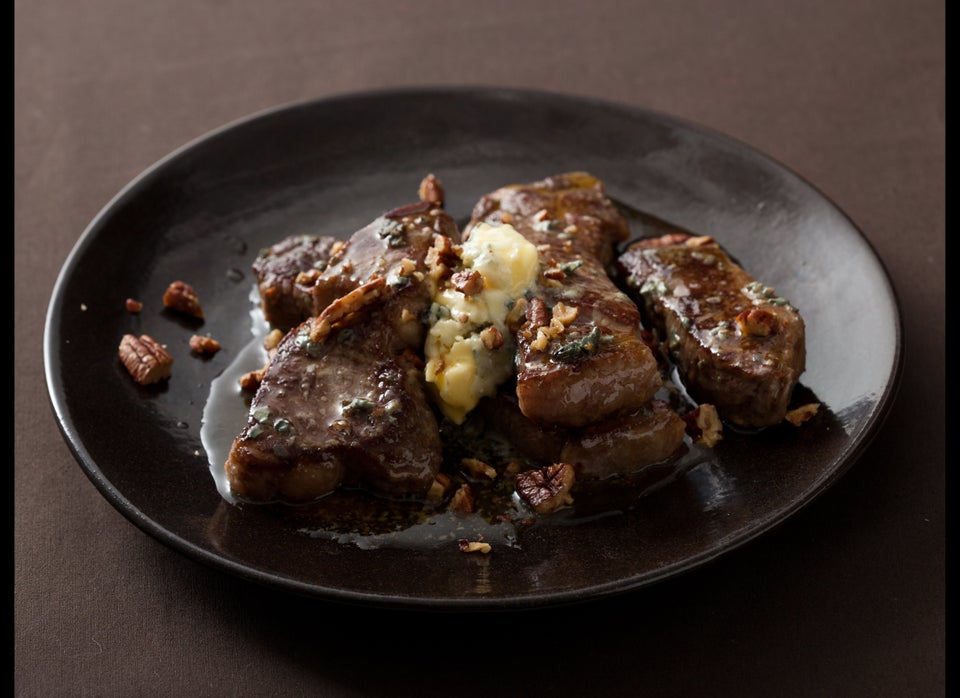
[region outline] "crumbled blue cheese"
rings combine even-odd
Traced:
[[[433,388],[442,412],[455,423],[461,423],[482,397],[494,395],[498,386],[511,375],[514,368],[515,345],[506,321],[510,310],[536,283],[540,264],[537,248],[508,224],[493,225],[482,223],[472,229],[469,239],[462,246],[461,258],[464,269],[478,272],[483,277],[483,289],[478,293],[466,295],[449,284],[440,286],[434,296],[430,314],[431,324],[425,344],[425,378]],[[489,327],[495,327],[503,337],[502,347],[488,348],[480,334]]]

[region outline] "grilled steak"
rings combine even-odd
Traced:
[[[606,271],[616,245],[630,235],[624,218],[606,196],[602,182],[587,173],[567,173],[530,184],[508,186],[487,194],[475,206],[464,237],[476,223],[509,224],[538,247],[541,261],[538,295],[529,302],[525,321],[517,336],[517,394],[523,414],[539,423],[580,426],[639,409],[652,398],[662,384],[655,357],[640,337],[641,319],[637,305],[616,287]]]
[[[714,404],[722,418],[730,424],[752,428],[777,424],[784,418],[795,386],[805,367],[805,323],[797,310],[735,263],[713,239],[677,233],[635,242],[617,259],[616,268],[644,311],[646,321],[655,328],[668,353],[677,366],[682,383],[696,401]]]
[[[412,260],[422,259],[434,241],[434,233],[446,236],[455,243],[459,242],[459,231],[454,220],[442,210],[440,202],[433,199],[423,199],[418,202],[387,212],[342,242],[335,237],[300,235],[291,236],[262,251],[253,264],[265,318],[273,327],[286,331],[308,318],[317,316],[332,302],[378,275],[386,277],[405,257]],[[424,190],[421,184],[421,196],[427,196],[436,193]],[[429,176],[424,183],[437,181]]]
[[[558,460],[571,464],[580,479],[602,479],[615,475],[633,473],[649,465],[665,461],[678,453],[683,445],[686,427],[683,419],[665,402],[655,399],[632,413],[614,418],[586,427],[567,437]]]
[[[332,302],[377,276],[386,277],[389,283],[397,283],[393,270],[405,259],[415,261],[421,273],[429,272],[422,263],[437,234],[445,236],[455,243],[459,243],[460,235],[455,220],[431,201],[420,201],[386,213],[352,235],[345,244],[336,248],[324,271],[316,276],[312,288],[314,315],[319,314]],[[411,345],[421,342],[422,338],[411,341]],[[427,293],[427,285],[421,287]]]
[[[337,238],[306,235],[293,235],[266,249],[262,250],[251,267],[258,281],[258,288],[265,319],[273,327],[286,331],[315,314],[312,289],[318,275],[326,268],[334,247],[338,242]]]
[[[526,418],[513,398],[505,394],[482,400],[472,418],[488,433],[509,443],[522,457],[539,468],[560,462],[573,465],[578,481],[602,479],[616,475],[630,475],[650,465],[666,461],[678,454],[683,446],[686,426],[684,420],[664,401],[654,399],[632,413],[611,418],[580,428],[544,427]]]
[[[225,469],[233,493],[243,500],[305,502],[318,498],[342,486],[356,486],[390,496],[423,495],[431,485],[442,461],[438,426],[423,389],[420,363],[407,355],[390,355],[377,350],[381,340],[387,346],[392,338],[383,336],[382,309],[364,315],[362,323],[333,332],[322,342],[311,341],[312,319],[285,335],[270,363],[251,405],[248,423],[234,441]]]
[[[425,259],[436,235],[459,237],[454,220],[426,201],[389,212],[354,234],[333,256],[310,290],[315,314],[287,333],[268,362],[252,401],[247,424],[233,442],[225,469],[232,490],[239,498],[258,501],[309,501],[343,486],[357,486],[388,496],[425,495],[443,460],[438,425],[424,389],[420,354],[426,330],[424,318],[432,297],[432,280]],[[330,300],[316,300],[329,292]]]

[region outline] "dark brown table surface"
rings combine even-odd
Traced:
[[[15,2],[14,691],[17,696],[324,696],[410,695],[935,696],[945,692],[945,439],[944,429],[945,9],[941,2],[803,0],[799,2],[461,2],[328,1],[130,3],[114,0],[19,2]],[[898,397],[881,432],[850,471],[826,493],[774,531],[702,568],[659,585],[583,605],[527,613],[452,615],[345,608],[268,590],[198,564],[146,536],[113,508],[87,479],[60,436],[48,399],[41,352],[45,313],[59,270],[86,225],[125,183],[175,148],[227,122],[279,104],[361,90],[416,85],[479,85],[546,89],[650,108],[710,126],[771,155],[816,185],[857,223],[888,269],[902,308],[905,363]]]

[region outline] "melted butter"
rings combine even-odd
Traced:
[[[250,312],[252,340],[238,354],[228,367],[213,381],[203,410],[200,435],[209,463],[210,471],[219,492],[224,499],[231,503],[237,502],[230,489],[225,470],[225,465],[234,439],[240,432],[247,422],[250,399],[240,388],[239,381],[244,374],[262,367],[267,359],[267,353],[263,345],[264,338],[270,330],[259,304],[258,292],[254,286],[250,295],[252,307]]]
[[[463,269],[479,273],[483,279],[483,291],[469,296],[451,287],[441,287],[434,296],[430,327],[425,344],[426,367],[425,376],[444,415],[456,423],[461,423],[482,398],[493,396],[499,386],[512,375],[514,368],[515,348],[507,317],[514,303],[534,286],[539,272],[539,255],[536,247],[509,225],[490,225],[483,223],[474,227],[468,240],[462,244]],[[487,348],[481,332],[491,327],[497,328],[503,343],[496,348]]]
[[[222,374],[213,380],[203,413],[200,434],[202,443],[207,454],[211,474],[222,497],[230,503],[236,503],[226,476],[225,465],[234,439],[240,432],[247,422],[250,399],[240,388],[239,383],[241,376],[262,366],[266,358],[261,339],[255,339],[248,344]]]

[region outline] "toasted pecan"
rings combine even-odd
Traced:
[[[149,385],[169,378],[172,373],[173,358],[162,345],[150,336],[145,334],[138,337],[131,334],[125,334],[122,338],[118,350],[119,358],[126,369],[137,383],[141,385]]]

